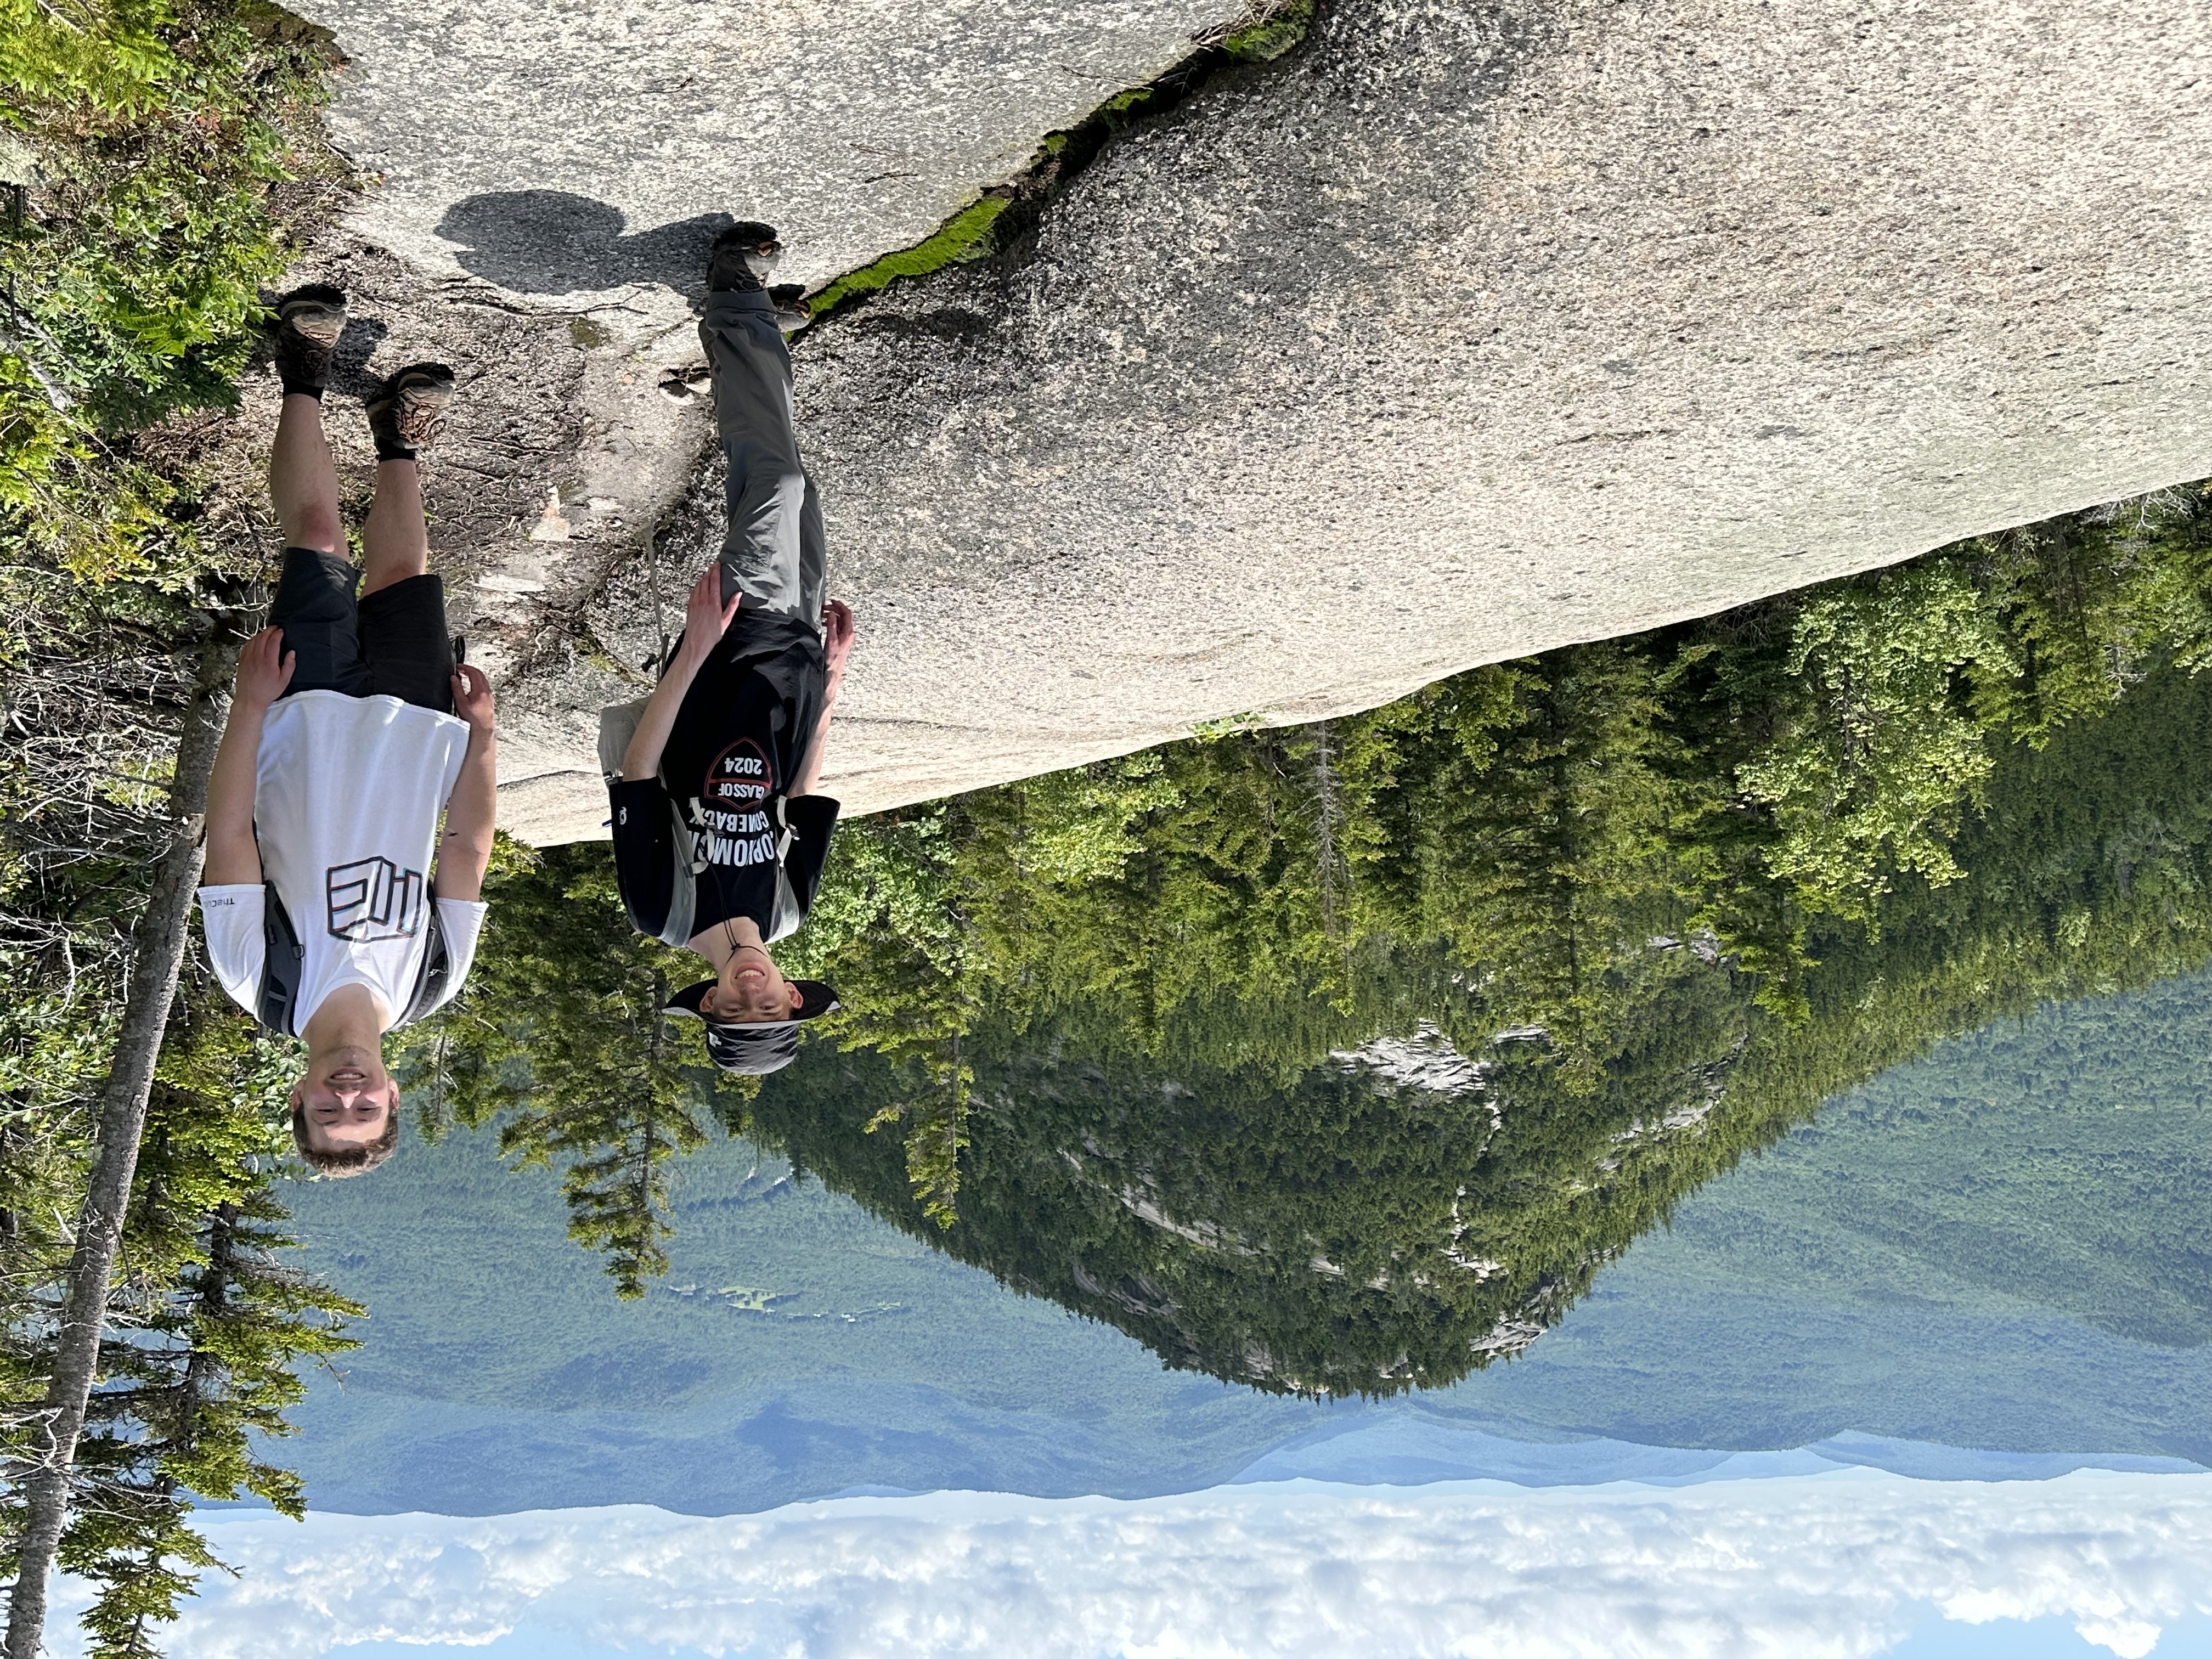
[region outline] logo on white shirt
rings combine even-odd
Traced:
[[[421,930],[423,916],[424,881],[420,872],[403,869],[387,858],[378,856],[329,867],[326,872],[326,926],[331,937],[361,943],[416,936]]]

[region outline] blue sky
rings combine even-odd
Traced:
[[[251,1510],[209,1515],[210,1542],[240,1577],[212,1575],[163,1644],[173,1659],[307,1659],[465,1651],[494,1659],[635,1656],[1053,1655],[1055,1659],[1223,1659],[1249,1655],[1376,1659],[1846,1659],[1890,1652],[1909,1659],[2212,1654],[2212,1474],[2075,1474],[2042,1481],[1931,1481],[1852,1470],[1662,1488],[1627,1485],[1534,1490],[1480,1481],[1407,1488],[1283,1483],[1130,1501],[947,1492],[908,1498],[848,1498],[712,1519],[635,1507],[485,1517],[312,1516],[304,1526]],[[58,1610],[54,1651],[74,1656],[70,1597]]]

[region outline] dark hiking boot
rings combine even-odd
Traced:
[[[672,402],[681,404],[708,393],[711,386],[712,371],[708,364],[696,362],[684,366],[665,369],[658,384],[658,390]]]
[[[765,279],[781,258],[781,247],[774,228],[757,222],[741,222],[721,231],[711,246],[706,280],[709,292],[757,292],[763,289]]]
[[[307,284],[281,297],[276,303],[276,363],[284,394],[302,393],[319,398],[327,385],[333,353],[346,325],[347,298],[341,289],[326,284]]]
[[[388,378],[366,407],[379,460],[414,459],[418,451],[434,443],[442,432],[444,411],[454,392],[454,371],[445,363],[424,362],[403,367]]]
[[[787,335],[793,334],[808,325],[813,319],[805,298],[805,285],[797,283],[783,283],[769,288],[768,293],[775,309],[776,320],[781,331]]]

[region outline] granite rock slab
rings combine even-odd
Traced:
[[[860,640],[826,781],[854,811],[880,809],[1158,744],[1212,721],[1304,721],[1372,706],[1474,665],[1651,627],[1915,555],[1953,539],[2212,474],[2212,12],[2173,0],[1518,0],[1483,6],[1340,0],[1289,58],[1233,69],[1114,143],[996,255],[892,289],[799,338],[801,437],[828,509],[835,584],[858,612]],[[605,812],[587,739],[597,702],[629,689],[687,570],[705,562],[718,531],[720,477],[698,420],[688,487],[648,565],[640,548],[608,557],[568,607],[593,643],[531,657],[517,686],[506,822],[538,842],[598,835]],[[708,202],[657,174],[658,146],[691,141],[647,112],[710,95],[621,57],[629,13],[546,15],[544,52],[604,90],[634,184],[592,173],[605,133],[494,173],[617,203],[629,224],[674,223]],[[1036,102],[984,132],[989,99],[948,99],[910,134],[884,98],[850,142],[962,149],[968,179],[1026,154],[1018,127],[1063,121]],[[848,207],[785,216],[830,269],[889,238]],[[757,82],[795,111],[856,96],[817,57]],[[427,222],[428,161],[392,170],[379,216]],[[559,127],[582,135],[598,106],[554,103]]]

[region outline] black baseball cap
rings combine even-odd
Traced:
[[[836,1010],[839,1005],[833,987],[823,981],[798,979],[788,981],[801,992],[801,1011],[791,1018],[775,1021],[727,1022],[708,1018],[702,1012],[702,1000],[718,983],[711,979],[685,987],[666,1003],[663,1012],[700,1019],[705,1027],[705,1041],[714,1063],[725,1071],[744,1075],[765,1075],[787,1066],[797,1055],[799,1028],[805,1022]]]

